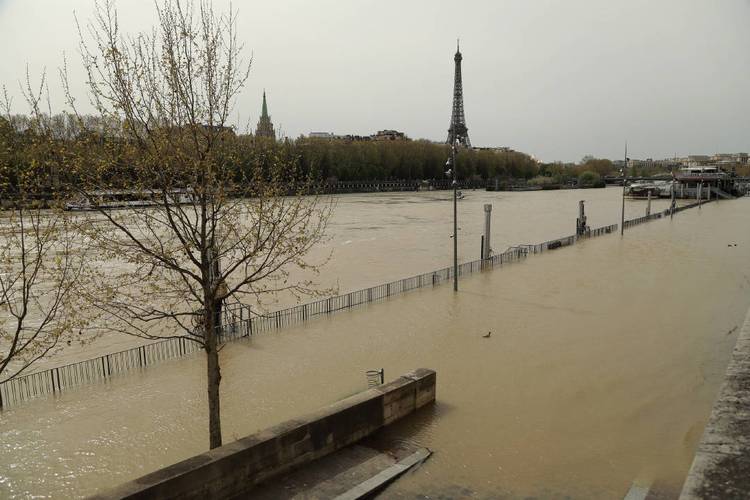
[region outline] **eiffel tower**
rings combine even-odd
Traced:
[[[456,139],[460,145],[467,147],[471,147],[464,113],[461,66],[462,56],[460,52],[458,41],[457,42],[457,51],[454,57],[455,65],[454,87],[451,123],[448,132],[447,144],[454,144]]]

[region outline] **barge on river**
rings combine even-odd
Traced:
[[[155,190],[105,190],[93,191],[82,196],[77,200],[65,204],[66,210],[75,211],[82,211],[143,208],[162,205],[166,202],[173,205],[192,203],[194,198],[191,189],[174,189],[169,191]]]

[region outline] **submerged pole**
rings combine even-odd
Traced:
[[[651,213],[651,191],[650,188],[647,192],[647,199],[646,216],[649,216]]]
[[[586,234],[588,229],[587,223],[587,219],[585,213],[585,200],[579,200],[579,215],[576,221],[576,236],[582,236]]]
[[[482,259],[486,259],[490,258],[491,254],[490,236],[491,230],[491,220],[492,204],[484,204],[484,216],[485,214],[484,227],[483,243],[482,252]]]
[[[625,220],[624,218],[625,202],[625,198],[627,174],[628,159],[627,154],[627,141],[625,144],[625,161],[623,169],[623,184],[622,199],[621,222],[620,226],[621,230],[621,236],[625,235],[624,234],[624,224]]]

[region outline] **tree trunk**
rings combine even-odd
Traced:
[[[222,445],[221,425],[220,414],[220,386],[221,376],[219,363],[217,325],[213,313],[205,314],[206,324],[205,347],[207,358],[207,383],[209,418],[209,430],[210,450]]]
[[[221,425],[220,414],[220,386],[221,376],[218,355],[218,351],[215,344],[211,349],[207,347],[206,351],[207,355],[207,371],[209,422],[209,428],[210,450],[222,445]]]

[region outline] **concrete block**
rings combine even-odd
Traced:
[[[381,386],[367,390],[323,408],[302,418],[290,420],[147,475],[92,497],[102,499],[128,498],[151,499],[208,499],[229,498],[246,494],[257,484],[359,441],[378,429],[410,414],[418,407],[434,401],[436,376],[433,370],[418,369]]]

